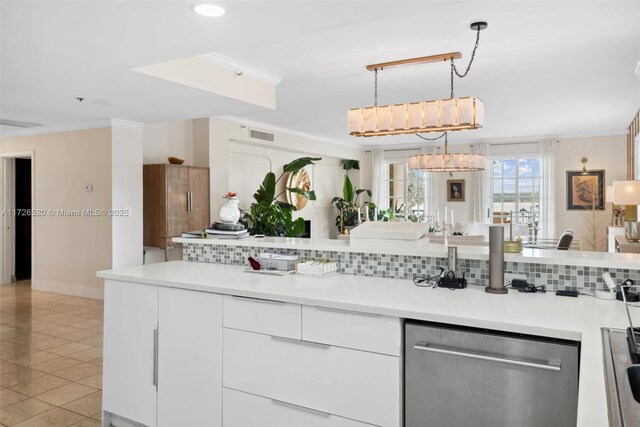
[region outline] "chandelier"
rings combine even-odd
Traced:
[[[348,129],[350,135],[365,137],[452,131],[482,128],[484,121],[484,107],[481,101],[475,97],[454,98],[453,88],[454,74],[463,79],[469,71],[474,59],[479,42],[480,31],[487,27],[487,22],[473,22],[470,27],[476,32],[476,40],[469,63],[464,73],[459,73],[453,60],[462,58],[461,52],[455,52],[367,65],[367,70],[374,71],[374,105],[370,107],[349,109],[348,114]],[[448,99],[378,106],[378,71],[383,69],[402,65],[438,62],[449,61],[451,70],[451,93]]]
[[[422,170],[430,172],[464,172],[485,170],[487,166],[487,156],[480,154],[454,153],[448,153],[448,141],[445,133],[444,153],[421,154],[408,157],[407,167],[411,170]]]

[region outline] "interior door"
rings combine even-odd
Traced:
[[[210,222],[209,175],[209,168],[189,168],[189,190],[191,193],[191,199],[189,217],[189,224],[190,230],[195,230],[202,229],[211,225]]]
[[[166,166],[167,206],[167,234],[164,238],[179,237],[184,231],[191,231],[190,227],[188,211],[189,173],[189,168],[182,166]]]
[[[160,288],[159,295],[158,426],[208,426],[213,427],[221,425],[222,419],[222,295],[170,288]]]

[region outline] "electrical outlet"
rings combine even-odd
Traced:
[[[513,279],[518,279],[525,280],[525,282],[527,278],[525,274],[505,273],[504,276],[504,282],[505,286],[510,286],[512,283]]]

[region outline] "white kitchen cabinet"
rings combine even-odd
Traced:
[[[224,327],[262,333],[278,336],[301,339],[301,305],[270,300],[250,298],[237,296],[225,295],[223,299]]]
[[[158,426],[174,427],[203,426],[214,427],[222,424],[222,295],[164,287],[159,289],[158,388]]]
[[[371,425],[302,407],[279,401],[231,389],[223,388],[224,423],[225,427],[308,427],[371,427]]]
[[[225,328],[223,332],[223,386],[335,415],[381,426],[398,426],[400,422],[400,359],[397,357],[279,337]]]
[[[158,286],[105,280],[103,384],[103,410],[145,425],[152,426],[156,425],[156,390],[155,361],[156,353],[155,340],[158,318]]]
[[[303,340],[368,351],[398,356],[401,354],[402,323],[399,318],[320,307],[310,306],[302,306],[302,336]]]

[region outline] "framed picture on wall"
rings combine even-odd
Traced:
[[[581,171],[567,171],[567,210],[589,210],[593,209],[600,210],[604,210],[605,170],[590,170],[585,172]]]
[[[465,202],[465,180],[447,180],[447,202]]]

